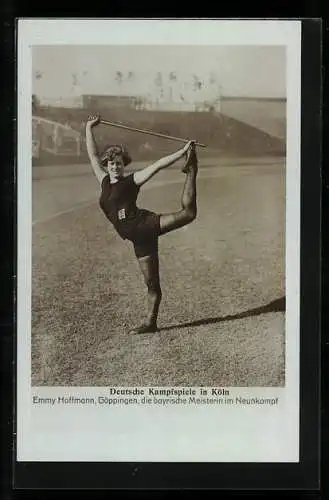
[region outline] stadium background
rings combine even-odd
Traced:
[[[222,154],[230,156],[285,156],[286,120],[286,101],[282,98],[259,98],[221,97],[215,105],[204,105],[190,111],[162,111],[143,109],[138,98],[126,96],[107,96],[85,95],[79,107],[67,107],[40,105],[35,94],[32,99],[33,116],[38,118],[38,126],[33,128],[33,139],[38,145],[34,160],[35,164],[65,163],[69,162],[84,163],[88,162],[85,144],[84,127],[89,113],[96,112],[106,119],[136,127],[185,138],[195,138],[208,146],[207,150],[201,150],[200,154],[211,156]],[[96,135],[100,150],[108,145],[109,141],[116,143],[127,143],[135,160],[153,159],[174,149],[178,144],[149,136],[131,133],[128,139],[126,132],[116,128],[98,127]],[[62,124],[64,127],[56,127],[55,123]],[[48,124],[47,119],[55,124]]]

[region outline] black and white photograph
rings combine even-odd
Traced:
[[[285,285],[284,255],[285,243],[286,56],[284,47],[77,46],[33,47],[33,148],[32,361],[32,384],[49,386],[164,385],[285,386]]]
[[[193,395],[189,406],[207,405],[209,412],[217,405],[253,406],[253,411],[268,412],[261,433],[269,424],[273,430],[267,452],[264,447],[260,459],[279,461],[282,456],[294,461],[298,454],[293,420],[298,414],[298,339],[296,307],[298,300],[298,188],[299,52],[298,23],[237,22],[218,31],[211,21],[168,21],[98,21],[84,21],[88,31],[77,21],[64,20],[56,28],[51,21],[25,22],[31,35],[21,52],[30,82],[22,84],[21,108],[25,113],[20,135],[26,137],[19,177],[23,202],[18,213],[21,225],[21,264],[25,257],[31,265],[24,278],[30,289],[27,302],[30,328],[23,336],[18,356],[29,374],[29,403],[39,415],[49,406],[58,404],[47,424],[55,425],[60,405],[85,405],[114,404],[118,420],[120,409],[140,403],[132,395],[180,397]],[[257,459],[257,448],[230,453],[227,460]],[[110,390],[101,400],[78,395],[81,388]],[[154,450],[146,457],[186,457],[185,441],[180,454]],[[282,441],[275,443],[279,424],[289,410],[291,419],[281,434]],[[117,459],[138,457],[122,448]],[[198,454],[197,447],[190,457],[206,459],[206,448]],[[243,387],[245,400],[231,395]],[[177,401],[161,401],[161,405],[175,405]],[[130,23],[131,30],[121,27],[119,23]],[[85,413],[82,419],[85,424],[91,413]],[[57,393],[52,404],[51,389]],[[226,422],[231,418],[225,408]]]

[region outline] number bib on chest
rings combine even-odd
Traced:
[[[121,220],[125,219],[126,217],[126,213],[125,208],[123,208],[119,210],[118,213],[118,219]]]

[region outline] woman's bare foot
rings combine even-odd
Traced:
[[[135,335],[137,334],[154,333],[159,330],[156,323],[152,323],[150,324],[144,324],[131,330],[130,333],[130,334]]]

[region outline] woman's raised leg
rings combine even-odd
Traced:
[[[169,214],[164,214],[160,216],[160,230],[162,235],[190,223],[196,218],[197,213],[196,190],[196,182],[198,167],[196,154],[193,150],[192,153],[188,158],[183,170],[186,174],[186,178],[181,198],[182,210]]]

